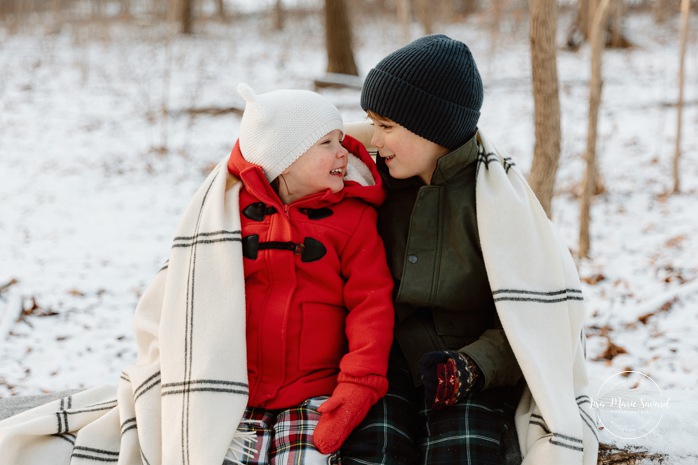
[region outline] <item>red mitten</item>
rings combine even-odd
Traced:
[[[324,454],[329,454],[338,450],[352,431],[364,418],[369,410],[387,391],[387,378],[376,375],[371,375],[360,377],[345,376],[341,372],[338,378],[339,382],[331,397],[317,409],[322,414],[313,434],[313,441],[317,449]]]

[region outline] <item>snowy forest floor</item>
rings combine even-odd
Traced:
[[[259,92],[280,88],[313,88],[313,80],[325,74],[324,34],[319,14],[292,18],[283,31],[273,31],[271,18],[253,12],[227,23],[199,22],[195,36],[184,37],[159,24],[124,23],[68,23],[57,29],[52,21],[37,21],[11,33],[0,23],[0,387],[0,396],[27,395],[116,383],[120,370],[136,358],[130,326],[137,299],[167,257],[170,240],[185,206],[213,164],[227,156],[237,135],[242,100],[234,90],[239,81],[249,82]],[[624,438],[610,427],[600,432],[603,442],[629,445],[668,455],[666,463],[695,463],[698,454],[696,417],[698,410],[698,216],[695,209],[698,196],[698,20],[694,15],[686,65],[687,78],[680,194],[671,194],[678,70],[677,19],[657,28],[649,15],[633,14],[626,19],[626,33],[635,47],[605,52],[598,146],[599,165],[606,191],[595,199],[592,211],[591,258],[578,262],[588,308],[587,337],[592,393],[601,392],[623,372],[636,372],[665,403],[652,410],[658,424],[641,436]],[[527,22],[502,22],[494,33],[487,12],[436,29],[470,45],[485,83],[485,101],[479,126],[527,172],[531,164],[533,145],[533,107]],[[583,175],[588,113],[589,48],[585,46],[575,52],[558,49],[563,144],[552,217],[573,252],[577,249],[580,185]],[[398,26],[375,16],[354,23],[356,61],[363,76],[383,56],[402,44]],[[322,89],[341,110],[346,122],[363,119],[357,89]],[[560,44],[570,18],[563,14],[560,27]],[[418,24],[413,24],[412,37],[422,34]]]

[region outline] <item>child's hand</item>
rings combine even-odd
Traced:
[[[440,409],[455,404],[467,395],[471,391],[481,374],[477,364],[466,355],[452,351],[436,351],[425,354],[421,360],[421,370],[427,404],[433,409]]]
[[[313,441],[318,450],[325,455],[337,451],[352,431],[364,418],[369,410],[384,393],[377,392],[374,388],[351,382],[340,382],[335,389],[331,397],[317,409],[322,414],[313,434]]]

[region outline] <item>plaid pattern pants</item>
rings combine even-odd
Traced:
[[[291,408],[278,410],[269,410],[258,407],[247,407],[237,431],[244,432],[253,432],[256,439],[247,454],[231,451],[223,465],[239,464],[248,465],[336,465],[341,463],[337,453],[328,455],[321,454],[313,445],[312,436],[320,416],[317,408],[329,397],[323,396],[309,399],[297,406]]]
[[[407,370],[391,367],[388,374],[390,385],[387,395],[370,410],[366,418],[353,432],[341,449],[343,465],[478,465],[501,464],[503,460],[501,443],[507,424],[505,416],[513,417],[514,405],[511,401],[511,395],[507,389],[492,389],[471,394],[468,398],[452,406],[439,410],[430,410],[426,406],[422,387],[415,387],[410,374]]]

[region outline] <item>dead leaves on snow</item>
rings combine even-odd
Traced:
[[[638,465],[646,460],[657,461],[654,463],[664,463],[665,455],[661,454],[651,453],[646,450],[635,448],[621,449],[601,443],[599,446],[599,452],[598,465]]]
[[[608,325],[602,326],[592,326],[588,328],[589,335],[599,337],[605,339],[605,346],[596,357],[590,359],[593,361],[604,362],[609,365],[618,355],[629,354],[629,351],[624,347],[614,342],[611,337],[614,330],[615,329]],[[674,297],[663,304],[655,310],[638,316],[636,322],[626,323],[622,329],[631,330],[637,327],[638,323],[644,326],[650,324],[650,320],[663,313],[669,312],[680,300],[678,297]],[[662,332],[655,332],[651,336],[663,336]],[[626,367],[625,371],[632,371],[632,367]]]
[[[599,355],[592,359],[592,361],[605,361],[609,364],[616,356],[629,353],[626,349],[614,343],[611,339],[610,334],[613,330],[610,326],[593,327],[589,330],[595,331],[595,335],[606,339],[606,347]]]
[[[666,302],[660,307],[656,310],[652,312],[647,313],[638,317],[638,320],[644,325],[648,324],[649,320],[653,317],[661,313],[668,312],[679,300],[678,296]]]

